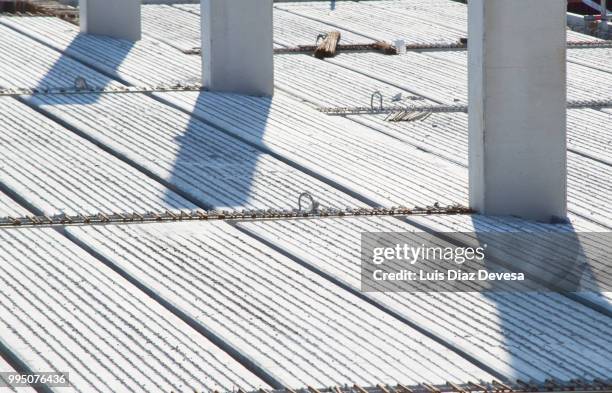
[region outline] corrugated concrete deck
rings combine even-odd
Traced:
[[[308,55],[299,54],[275,55],[275,85],[279,88],[294,96],[311,103],[318,107],[370,107],[372,103],[372,95],[378,91],[383,95],[383,106],[404,105],[418,106],[423,105],[435,105],[436,103],[412,92],[365,75],[359,72],[346,69],[327,61],[322,61]],[[378,108],[380,103],[377,97],[373,102],[374,106]]]
[[[547,378],[571,379],[577,372],[587,378],[609,375],[612,370],[612,338],[597,327],[608,324],[607,318],[558,294],[544,293],[444,293],[438,284],[430,293],[367,293],[367,297],[432,333],[450,342],[510,379],[543,380]],[[356,291],[360,291],[360,232],[421,232],[417,228],[394,218],[352,218],[341,220],[300,220],[277,222],[256,222],[238,224],[258,238],[266,240],[311,266],[333,277]],[[518,230],[504,221],[474,216],[474,218],[466,217],[436,218],[437,224],[432,225],[430,218],[417,218],[418,223],[444,231],[458,230],[450,225],[454,221],[464,222],[463,231],[495,225],[498,231]],[[573,369],[557,359],[564,359],[572,364]],[[586,352],[590,354],[589,358],[583,357]]]
[[[341,35],[341,41],[343,44],[366,43],[374,42],[372,40],[359,34],[343,29],[338,29],[332,26],[310,19],[276,8],[274,11],[274,41],[275,47],[294,47],[300,45],[313,45],[318,35],[334,30],[340,31]],[[174,4],[173,7],[200,16],[200,4]],[[192,35],[194,30],[200,30],[199,17],[195,25],[191,19],[188,25],[191,31],[190,35]],[[154,6],[146,5],[145,9]]]
[[[388,56],[376,53],[349,53],[341,54],[327,61],[362,73],[373,78],[381,80],[393,85],[416,93],[444,104],[467,104],[467,51],[439,51],[418,53],[412,52],[398,56]],[[603,100],[612,98],[612,80],[609,73],[569,62],[568,67],[568,100]]]
[[[414,73],[416,69],[422,70],[427,65],[437,69],[443,66],[449,70],[449,80],[457,77],[457,75],[463,74],[465,79],[465,68],[458,65],[453,66],[453,64],[446,61],[433,59],[429,54],[421,54],[411,53],[405,56],[395,57],[390,57],[374,54],[363,54],[341,55],[331,61],[336,62],[353,57],[358,57],[355,62],[360,59],[374,56],[377,60],[382,62],[381,66],[388,67],[393,66],[394,62],[399,62],[405,65],[406,60],[415,59],[415,63],[410,68]],[[414,79],[407,83],[399,82],[402,78],[406,79],[406,75],[399,75],[390,82],[403,87],[407,85],[410,92],[416,92],[434,99],[441,102],[452,103],[458,103],[465,102],[465,86],[461,85],[457,85],[457,94],[451,94],[451,96],[441,88],[439,80],[440,71],[437,75],[432,75],[430,80],[424,77],[421,72],[418,76],[414,74]],[[411,198],[392,198],[393,203],[398,204],[409,202],[430,204],[441,200],[436,197],[425,196],[419,200],[415,200]],[[123,79],[130,79],[131,82],[135,83],[139,81],[139,76],[128,70],[128,71],[121,75]],[[452,197],[445,200],[451,202],[462,202],[466,199],[462,197]],[[428,174],[429,170],[425,169],[425,174],[418,177],[425,180],[431,174]],[[324,122],[331,122],[328,127],[334,127],[333,123],[338,119],[331,120],[325,119]],[[29,18],[38,21],[43,20],[47,20],[47,18]],[[187,100],[195,100],[195,95],[191,94]],[[188,110],[191,110],[188,105],[179,104]],[[344,103],[349,101],[349,97],[340,101]],[[136,58],[133,63],[138,64],[140,61]],[[432,61],[437,61],[437,64],[428,64]],[[259,144],[262,140],[254,141],[250,141]],[[291,61],[291,56],[287,56],[287,61]],[[356,158],[353,162],[358,162],[361,158]],[[448,184],[457,184],[457,181],[453,181]],[[415,90],[414,84],[420,84]],[[326,97],[334,97],[334,94],[330,94]],[[94,57],[88,58],[92,63]],[[235,107],[230,110],[236,111],[238,108]],[[10,18],[9,21],[17,20],[15,18]],[[431,157],[426,157],[427,159],[422,161],[428,161]],[[322,136],[318,139],[328,138]],[[367,101],[367,97],[364,97],[364,101]],[[298,91],[301,89],[297,88],[294,90]],[[288,65],[286,69],[291,68]],[[418,170],[422,173],[424,170]],[[366,87],[363,92],[365,94]],[[416,152],[420,155],[424,154]]]
[[[391,42],[397,39],[405,39],[410,43],[431,42],[430,37],[435,37],[445,43],[457,41],[458,34],[463,37],[467,37],[467,7],[463,4],[446,1],[428,1],[426,6],[423,2],[407,0],[403,1],[387,1],[337,2],[333,1],[282,3],[275,4],[276,8],[290,11],[305,17],[339,26],[348,30],[356,31],[375,40],[385,40]],[[569,41],[596,41],[597,38],[568,30],[567,36]]]
[[[0,22],[18,29],[74,57],[98,70],[119,80],[135,85],[190,83],[198,82],[201,77],[200,57],[186,54],[155,41],[145,40],[139,42],[131,48],[126,48],[126,41],[80,35],[76,27],[58,19],[37,17],[25,18],[1,18]],[[311,62],[312,68],[309,72],[298,79],[316,79],[320,85],[332,73],[339,75],[346,73],[348,78],[358,72],[366,76],[444,104],[467,104],[467,75],[465,51],[439,51],[441,52],[410,53],[400,56],[387,56],[376,53],[341,54],[327,62],[340,65],[344,68],[331,67],[323,62]],[[596,100],[612,96],[612,85],[608,72],[569,62],[568,98],[572,100]],[[291,60],[295,62],[293,66],[305,61],[306,56],[287,55],[279,58],[280,64],[276,68],[280,88],[284,80],[295,78],[295,71],[292,67]],[[33,76],[22,78],[12,78],[11,87],[32,87],[37,83]],[[38,62],[42,62],[40,74],[57,68],[53,61],[49,62],[47,56],[42,57],[36,56]],[[74,86],[74,76],[53,83],[60,87]],[[91,86],[99,84],[100,75],[90,76],[91,71],[85,75]],[[299,92],[304,90],[298,83],[293,89]],[[576,51],[587,51],[584,49],[569,50],[570,55]],[[64,56],[61,62],[73,63]],[[162,49],[167,54],[160,59]],[[9,53],[18,58],[19,53]],[[346,72],[345,68],[356,72]]]
[[[612,73],[612,65],[610,61],[612,58],[612,48],[585,49],[576,49],[568,51],[568,60],[571,62],[610,73]]]
[[[410,122],[393,122],[385,121],[386,115],[371,115],[347,116],[352,120],[428,151],[458,163],[463,166],[467,166],[467,114],[461,114],[437,113],[422,121]],[[568,111],[568,149],[573,152],[612,166],[612,129],[608,126],[612,118],[609,113],[590,109],[573,109]]]
[[[40,214],[48,215],[69,214],[67,215],[124,212],[145,213],[151,211],[179,210],[183,209],[192,210],[197,207],[143,174],[27,106],[10,97],[0,97],[0,115],[2,122],[0,129],[0,182],[22,198]],[[98,123],[105,124],[99,116]]]
[[[375,53],[340,54],[334,58],[323,61],[317,60],[307,55],[275,55],[276,85],[319,106],[369,106],[372,93],[378,90],[383,94],[386,105],[418,104],[418,102],[390,102],[398,93],[419,95],[437,103],[449,105],[467,105],[467,56],[465,51],[436,51],[419,53],[413,52],[399,56],[387,56]],[[608,73],[580,65],[568,63],[568,100],[603,100],[612,97],[612,82]],[[601,60],[612,62],[612,56]],[[575,49],[568,52],[582,51],[584,49]],[[345,88],[350,83],[352,89]],[[427,105],[432,102],[424,101]]]
[[[363,2],[363,4],[388,10],[412,17],[417,18],[434,23],[442,30],[449,29],[463,31],[467,30],[467,5],[456,2],[435,2],[431,5],[416,1],[371,1]]]
[[[173,47],[181,51],[188,51],[201,47],[201,33],[200,18],[192,13],[183,11],[171,5],[160,4],[158,5],[142,5],[141,9],[142,15],[142,28],[143,34],[147,35]],[[199,5],[194,6],[199,7]]]
[[[407,145],[343,118],[326,116],[278,92],[273,99],[221,94],[188,93],[155,93],[160,97],[209,122],[262,148],[267,149],[326,178],[343,187],[349,192],[360,195],[373,203],[387,206],[411,204],[422,205],[467,203],[467,190],[461,180],[464,169],[456,165]]]
[[[387,134],[467,168],[468,156],[468,143],[467,114],[435,114],[424,121],[414,122],[401,122],[393,123],[384,121],[384,116],[353,116],[352,119]],[[612,229],[612,173],[609,165],[570,151],[568,153],[568,200],[570,211],[606,226]],[[585,139],[601,147],[595,150],[594,158],[597,158],[597,152],[603,150],[604,156],[609,148],[610,132],[606,128],[606,123],[591,122],[583,110],[569,110],[570,123],[570,150],[579,145],[577,152],[588,148],[580,141]],[[463,174],[464,183],[467,187],[467,170]],[[584,127],[589,127],[587,132]],[[595,138],[604,135],[599,139]]]
[[[433,30],[439,35],[441,30],[459,31],[465,36],[467,32],[467,8],[462,4],[445,1],[424,6],[422,2],[404,1],[387,1],[352,3],[322,3],[290,4],[276,3],[274,12],[275,42],[276,47],[288,47],[300,45],[312,45],[317,35],[334,29],[341,31],[343,43],[367,43],[376,40],[391,40],[408,38],[408,42],[429,42]],[[182,35],[172,42],[181,49],[189,49],[189,46],[199,46],[199,20],[172,13],[167,9],[157,9],[168,6],[144,5],[145,32],[165,42],[174,37],[176,31],[185,31]],[[386,18],[392,12],[394,22],[400,15],[410,31],[407,37],[402,36],[403,29],[395,36],[375,25],[379,19],[372,22],[350,16],[359,15],[369,17],[371,14],[380,14],[377,18]],[[189,12],[196,16],[200,16],[200,6],[196,4],[176,4],[171,7]],[[578,33],[568,31],[568,40],[594,41],[596,38]],[[369,38],[359,33],[365,23],[370,34]],[[413,41],[415,24],[419,27],[420,39]],[[319,19],[319,13],[327,11],[329,18]],[[339,22],[335,19],[339,12],[347,16]],[[456,39],[456,36],[448,37],[446,33],[441,36],[450,40]],[[166,20],[156,22],[163,14]],[[314,5],[317,9],[315,13],[310,13]],[[165,26],[173,30],[162,29],[158,26]],[[346,29],[337,27],[346,25]],[[187,42],[184,37],[190,37]],[[331,20],[334,25],[330,25]]]
[[[442,29],[440,25],[430,21],[411,16],[406,13],[395,10],[369,6],[364,3],[348,2],[339,1],[332,4],[328,2],[276,3],[275,7],[334,26],[359,33],[372,39],[392,42],[397,39],[405,39],[408,43],[455,42],[466,35],[461,30],[452,28]]]
[[[211,390],[218,389],[229,391],[238,386],[249,389],[267,385],[190,327],[118,275],[52,229],[0,230],[0,270],[3,279],[0,288],[0,337],[11,344],[13,348],[34,371],[68,371],[74,391],[89,393],[94,392],[142,392]],[[58,387],[57,392],[66,391]]]
[[[18,30],[23,35],[31,36],[68,56],[61,57],[65,59],[70,56],[121,81],[141,86],[148,85],[185,83],[196,83],[200,81],[201,75],[200,71],[201,63],[199,56],[188,55],[162,42],[146,37],[136,43],[100,36],[95,36],[79,34],[79,27],[69,23],[53,17],[1,17],[0,23]],[[52,55],[42,57],[31,51],[30,55],[43,61],[54,58]],[[73,85],[74,78],[69,78],[69,87]],[[89,85],[94,85],[92,80]]]
[[[603,100],[612,98],[612,83],[609,72],[597,66],[598,62],[592,63],[588,66],[571,61],[571,59],[578,57],[584,51],[595,51],[601,55],[600,62],[608,62],[612,61],[611,50],[604,48],[596,49],[572,49],[568,50],[568,87],[568,99],[573,100]],[[447,61],[460,66],[464,69],[462,78],[447,81],[450,83],[463,85],[467,96],[467,51],[439,51],[437,52],[423,52],[422,55],[433,57]]]
[[[601,246],[599,242],[606,241],[607,237],[595,237],[594,233],[610,232],[610,229],[570,213],[570,223],[563,225],[550,225],[506,217],[484,217],[476,216],[471,220],[460,217],[448,217],[444,218],[432,217],[428,219],[412,218],[410,221],[423,225],[433,231],[444,232],[450,231],[465,234],[461,236],[455,236],[456,239],[470,245],[474,240],[472,235],[468,235],[464,233],[478,233],[482,240],[490,239],[494,242],[499,242],[501,238],[490,238],[489,233],[501,233],[508,231],[527,233],[535,232],[541,234],[545,232],[556,233],[576,233],[573,239],[566,237],[567,241],[579,241],[584,252],[588,253],[595,249],[610,246],[605,244]],[[593,281],[593,277],[584,277],[584,284],[591,287],[592,291],[585,291],[575,294],[576,298],[603,310],[609,315],[612,314],[612,292],[606,292],[599,288],[609,288],[610,276],[609,265],[601,265],[601,261],[597,258],[590,258],[588,269],[598,273],[597,280]],[[532,255],[538,254],[545,258],[553,252],[562,255],[565,249],[565,244],[558,244],[559,240],[551,238],[550,243],[542,245],[539,243],[530,250]],[[602,278],[607,278],[607,281],[600,284]],[[518,250],[520,259],[522,250]]]
[[[612,126],[612,113],[603,111],[586,109],[584,110],[572,110],[568,111],[568,147],[573,151],[580,154],[608,164],[612,166]]]
[[[21,21],[21,18],[5,17],[0,17],[0,69],[0,87],[11,88],[37,88],[41,90],[52,88],[74,88],[76,77],[83,77],[91,87],[119,86],[120,84],[92,70],[86,66],[63,55],[55,50],[26,37],[22,34],[1,24],[6,21]],[[32,17],[26,19],[34,24],[48,18]],[[62,26],[65,22],[52,18],[57,22],[53,24]]]
[[[209,209],[297,209],[299,195],[306,191],[312,192],[323,206],[334,207],[359,206],[363,204],[314,178],[276,159],[181,112],[141,94],[112,94],[108,95],[37,96],[30,101],[41,109],[69,124],[93,140],[109,149],[117,155],[123,157],[135,167],[142,168],[166,184],[179,190],[202,207]],[[262,140],[265,130],[261,128],[259,136]],[[256,134],[258,130],[252,126],[250,131]]]
[[[315,45],[318,34],[324,34],[333,31],[339,31],[341,34],[341,44],[365,44],[372,43],[373,40],[356,32],[331,26],[311,19],[305,18],[280,9],[274,9],[274,41],[280,45],[287,47],[293,47],[301,45]]]
[[[4,193],[0,193],[0,217],[5,217],[9,216],[18,217],[22,217],[28,214],[28,211]]]
[[[391,56],[375,53],[342,53],[327,61],[360,73],[422,96],[442,104],[452,105],[456,104],[467,105],[467,72],[465,68],[450,62],[427,56],[420,53],[410,52],[404,55]]]
[[[422,124],[429,125],[426,135],[436,135],[437,144],[429,137],[412,144],[435,154],[430,154],[417,150],[409,153],[406,149],[410,145],[389,138],[385,135],[374,135],[373,130],[337,117],[323,117],[310,108],[299,108],[279,95],[275,97],[271,104],[266,100],[225,95],[186,93],[162,93],[161,96],[228,131],[268,148],[329,178],[339,182],[355,192],[385,205],[379,193],[372,193],[372,186],[388,183],[387,193],[391,193],[392,188],[399,191],[402,196],[391,195],[386,198],[393,204],[420,203],[465,203],[467,190],[467,171],[464,167],[467,161],[467,123],[465,114],[447,114],[435,115]],[[570,153],[569,200],[572,211],[612,228],[611,191],[612,178],[607,165]],[[433,126],[436,116],[445,116],[454,134],[448,133]],[[282,117],[295,119],[302,125],[298,131],[281,122]],[[377,174],[378,166],[390,168],[396,163],[404,167],[399,171]],[[262,121],[268,115],[263,132],[253,132],[252,125]],[[410,167],[400,164],[402,156],[410,158]],[[360,174],[350,169],[357,163],[361,164]],[[368,177],[367,182],[354,183],[363,175]],[[325,156],[313,162],[313,157],[323,152]],[[417,184],[420,192],[411,193],[411,188]],[[437,159],[436,155],[444,157],[449,163]],[[358,143],[359,139],[368,142],[367,146]],[[232,115],[238,111],[242,112],[239,118]],[[449,196],[457,192],[454,202]],[[200,104],[194,109],[195,103],[199,98]],[[438,193],[440,185],[445,191]],[[337,146],[347,146],[339,151]],[[262,110],[262,103],[266,103],[265,110]],[[326,160],[330,165],[321,166]],[[254,107],[259,100],[259,109]],[[308,153],[306,158],[299,153]],[[337,165],[346,159],[346,164]],[[366,165],[369,156],[372,161]],[[398,127],[409,123],[399,123]]]
[[[329,386],[351,382],[366,385],[403,382],[409,384],[425,380],[434,383],[492,378],[444,347],[360,299],[224,223],[192,223],[186,224],[70,228],[71,237],[75,237],[147,286],[275,376],[287,386],[298,388],[306,385]]]
[[[549,294],[482,295],[472,294],[406,296],[378,295],[373,299],[386,313],[224,223],[69,228],[70,238],[98,254],[98,261],[51,229],[0,231],[0,269],[7,285],[0,287],[0,338],[18,343],[17,352],[42,371],[54,366],[74,370],[79,390],[141,391],[153,386],[176,390],[253,388],[262,382],[169,312],[185,311],[208,336],[219,335],[226,349],[236,350],[290,386],[344,384],[405,383],[488,380],[493,377],[388,314],[393,313],[478,359],[501,374],[526,379],[607,377],[611,374],[610,337],[595,328],[609,325],[609,319],[567,298]],[[52,209],[96,208],[99,199],[112,208],[138,208],[149,199],[164,206],[176,196],[132,169],[137,168],[204,205],[222,208],[294,208],[300,191],[310,191],[324,206],[395,205],[467,204],[465,157],[465,114],[435,115],[423,122],[392,124],[370,115],[345,119],[326,116],[312,109],[312,105],[368,105],[372,91],[382,90],[387,105],[401,92],[402,103],[466,103],[465,53],[446,51],[391,57],[375,54],[344,54],[324,62],[300,55],[276,56],[279,92],[273,100],[199,93],[162,93],[155,96],[194,115],[190,116],[139,94],[36,97],[31,101],[70,124],[80,133],[131,164],[125,164],[65,130],[44,136],[33,130],[38,114],[26,120],[18,117],[10,139],[23,155],[5,149],[10,158],[7,174],[22,198]],[[0,67],[0,87],[71,87],[80,75],[93,87],[120,82],[141,85],[200,82],[200,57],[181,53],[198,39],[197,5],[177,10],[161,7],[169,19],[179,15],[185,40],[177,41],[176,21],[154,27],[154,6],[145,9],[145,39],[135,44],[108,38],[79,35],[77,27],[57,19],[41,17],[0,18],[0,48],[5,58]],[[403,38],[411,42],[454,42],[465,35],[465,6],[436,0],[429,16],[417,0],[378,3],[326,2],[276,5],[275,46],[313,44],[316,34],[341,27],[345,42]],[[570,148],[581,154],[570,154],[570,204],[576,229],[603,230],[590,221],[612,226],[607,116],[603,111],[570,111]],[[358,229],[406,229],[398,220],[378,218],[243,224],[317,268],[355,288],[355,236]],[[609,49],[569,50],[570,99],[610,99]],[[532,225],[478,218],[478,226],[461,217],[413,218],[423,226],[445,230],[501,230]],[[133,183],[132,175],[154,196],[138,202],[122,194],[110,201],[103,190],[94,190],[96,177]],[[148,289],[151,298],[100,263],[106,258]],[[0,192],[0,215],[24,216],[27,212]],[[80,163],[92,171],[78,190],[69,160]],[[23,148],[29,137],[49,140],[37,153]],[[612,293],[583,299],[609,308]],[[591,57],[603,56],[585,66],[578,53]],[[41,167],[35,157],[41,151],[50,156]],[[595,40],[569,31],[569,40]],[[293,168],[297,167],[327,181],[327,185]],[[71,155],[53,155],[52,146]],[[45,179],[38,174],[43,170],[55,171]],[[431,99],[410,101],[415,93]],[[130,378],[142,374],[142,387]],[[588,223],[575,217],[575,212],[591,219]],[[195,119],[212,122],[221,132]],[[80,162],[84,153],[97,156]],[[337,190],[359,197],[361,203]],[[30,310],[24,316],[13,309]]]
[[[590,42],[603,41],[603,40],[594,36],[588,35],[583,33],[577,32],[571,30],[567,30],[567,35],[568,41],[583,41]]]

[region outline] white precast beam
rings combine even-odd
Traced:
[[[79,6],[80,10],[80,20],[81,32],[89,34],[95,34],[108,36],[133,41],[137,41],[141,39],[141,0],[80,0]]]
[[[566,0],[470,0],[469,5],[469,130],[470,200],[472,207],[484,214],[497,215],[513,215],[525,218],[543,220],[566,215]]]
[[[202,43],[203,79],[204,85],[209,91],[228,92],[259,96],[272,96],[274,89],[273,43],[273,0],[202,0],[201,4],[202,26]]]

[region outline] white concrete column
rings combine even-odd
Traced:
[[[210,91],[229,92],[259,96],[272,96],[274,89],[273,41],[273,33],[272,0],[201,0],[202,26],[202,37],[203,81],[205,87]]]
[[[133,41],[137,41],[141,39],[141,0],[79,0],[80,18],[81,33],[104,35]]]
[[[566,0],[469,0],[469,136],[470,204],[483,215],[513,215],[530,219],[547,220],[553,217],[565,218],[566,211]]]

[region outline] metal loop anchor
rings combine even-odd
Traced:
[[[308,192],[305,192],[301,193],[298,199],[298,210],[299,212],[303,212],[302,203],[303,199],[306,198],[310,199],[310,210],[307,211],[307,213],[313,213],[318,210],[319,206],[318,202],[314,200],[313,196]]]
[[[379,110],[384,110],[383,101],[383,96],[381,92],[380,91],[376,91],[372,94],[371,99],[371,109],[372,111],[376,110],[374,107],[374,101],[377,96],[379,100]]]

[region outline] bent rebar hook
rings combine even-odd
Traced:
[[[371,107],[372,111],[376,110],[374,107],[374,101],[377,96],[379,99],[379,110],[381,111],[384,109],[383,104],[383,96],[381,92],[380,91],[376,91],[372,94],[371,99]]]
[[[314,200],[313,196],[308,192],[304,192],[299,195],[298,202],[298,211],[302,212],[303,211],[302,206],[302,201],[305,197],[306,198],[310,199],[311,203],[311,207],[308,213],[313,213],[319,208],[319,204],[318,202]]]

